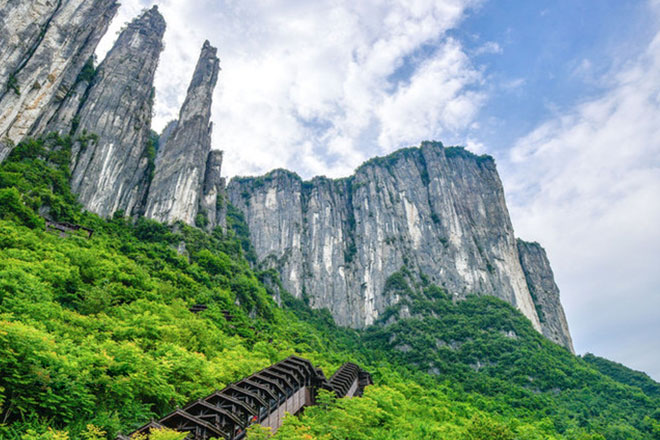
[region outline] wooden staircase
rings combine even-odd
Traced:
[[[119,434],[117,440],[128,440],[137,435],[144,435],[148,437],[151,430],[165,427],[189,434],[185,440],[206,440],[213,438],[236,440],[244,438],[248,426],[257,423],[270,428],[274,433],[281,425],[286,413],[297,414],[306,406],[314,405],[319,388],[335,392],[337,398],[361,396],[365,387],[373,383],[370,374],[353,363],[344,363],[328,381],[321,369],[316,369],[310,361],[296,356],[291,356],[204,398],[200,399],[170,413],[157,421],[153,420],[126,436]]]

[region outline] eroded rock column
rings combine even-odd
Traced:
[[[207,163],[211,149],[211,136],[212,126],[210,122],[212,97],[220,69],[216,50],[207,40],[204,45],[176,125],[168,136],[166,142],[159,148],[154,176],[147,199],[145,216],[166,223],[181,221],[193,225],[202,204]]]
[[[86,97],[77,114],[78,124],[74,137],[92,133],[98,136],[97,140],[75,143],[72,150],[72,190],[79,195],[79,200],[89,210],[106,217],[121,209],[127,215],[135,213],[144,197],[148,182],[147,170],[149,160],[147,153],[154,93],[153,82],[160,54],[163,48],[162,39],[167,25],[155,6],[130,23],[121,34],[106,58],[99,66]]]
[[[517,242],[521,264],[526,278],[529,289],[538,313],[543,334],[549,339],[565,347],[574,353],[573,345],[566,317],[560,299],[560,292],[555,282],[553,273],[545,251],[538,243],[531,243],[519,240]]]

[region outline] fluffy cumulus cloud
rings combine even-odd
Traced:
[[[548,248],[578,351],[592,351],[643,370],[660,380],[660,291],[660,139],[660,33],[640,58],[630,61],[602,80],[609,84],[607,91],[546,122],[518,141],[507,159],[500,162],[515,227],[520,236],[538,239]]]
[[[390,148],[413,143],[418,140],[430,137],[439,139],[449,131],[459,131],[468,126],[473,120],[484,99],[483,93],[469,90],[468,85],[480,82],[480,74],[471,68],[467,56],[456,41],[448,40],[434,57],[423,62],[412,76],[408,84],[402,85],[392,94],[385,97],[377,112],[378,118],[381,124],[379,139],[379,145]]]
[[[465,144],[465,130],[472,121],[484,97],[473,89],[482,79],[480,73],[470,62],[459,43],[446,35],[478,0],[373,0],[360,2],[336,0],[215,1],[157,0],[158,4],[168,23],[164,50],[156,80],[157,96],[155,128],[159,129],[176,116],[202,43],[206,38],[219,48],[222,70],[214,104],[214,147],[225,151],[225,170],[228,175],[262,173],[276,167],[288,167],[308,177],[317,174],[336,176],[349,174],[360,162],[375,154],[381,154],[431,138],[456,140]],[[152,3],[144,0],[125,0],[113,27],[113,31]],[[108,49],[115,35],[111,32],[99,50],[101,54]]]

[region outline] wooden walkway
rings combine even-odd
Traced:
[[[52,231],[59,232],[60,237],[64,238],[81,231],[87,239],[91,239],[94,232],[92,229],[79,225],[63,222],[57,222],[45,219],[46,231]]]
[[[347,363],[341,366],[328,381],[321,369],[316,369],[310,361],[296,356],[291,356],[283,360],[223,389],[174,411],[157,421],[152,421],[126,436],[120,434],[117,440],[127,440],[137,434],[149,434],[151,429],[164,427],[188,433],[187,440],[207,440],[211,438],[221,438],[229,440],[237,440],[244,437],[248,426],[257,423],[270,428],[274,433],[281,425],[286,413],[297,414],[306,406],[315,405],[318,389],[325,389],[334,392],[338,398],[361,396],[365,387],[373,383],[370,374],[353,363]]]

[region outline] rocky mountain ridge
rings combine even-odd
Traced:
[[[72,136],[71,186],[85,208],[104,217],[110,217],[118,212],[132,217],[143,215],[164,222],[181,221],[200,224],[209,230],[218,225],[224,225],[224,208],[215,202],[224,189],[224,180],[220,175],[223,153],[211,150],[211,101],[220,68],[215,48],[205,41],[178,122],[171,124],[161,141],[150,131],[155,93],[153,83],[163,45],[166,24],[156,5],[125,26],[104,60],[95,69],[92,55],[118,7],[117,2],[106,0],[84,2],[77,0],[61,0],[57,3],[35,1],[13,4],[3,9],[0,24],[8,35],[25,35],[26,41],[22,42],[7,38],[5,51],[0,51],[0,60],[5,60],[4,93],[0,99],[0,160],[7,156],[15,144],[29,135],[37,137],[52,132]],[[30,83],[44,75],[52,85],[46,95],[45,87],[30,87]],[[68,54],[69,59],[62,61],[53,57],[58,54]],[[34,22],[40,23],[41,34],[35,36]],[[12,62],[18,66],[13,71],[6,68]],[[63,20],[69,20],[71,27],[66,31]],[[27,76],[33,63],[36,73]],[[51,50],[49,56],[38,55]]]
[[[424,142],[420,147],[400,150],[386,157],[372,159],[364,164],[349,178],[335,180],[319,177],[306,181],[286,170],[276,170],[262,177],[231,179],[227,189],[229,201],[244,214],[258,260],[263,268],[274,268],[279,272],[285,288],[298,297],[306,297],[313,307],[329,309],[338,323],[359,328],[371,325],[386,308],[398,302],[400,298],[387,292],[388,277],[404,267],[432,283],[439,285],[459,299],[473,293],[497,296],[515,306],[546,336],[572,350],[572,343],[550,267],[541,248],[516,240],[504,198],[504,192],[492,157],[475,155],[460,147],[446,148],[439,142]]]
[[[216,48],[205,42],[178,118],[159,137],[150,131],[154,96],[153,81],[162,48],[166,23],[156,7],[147,10],[125,27],[107,56],[96,69],[90,58],[118,8],[116,0],[77,0],[0,2],[0,162],[11,152],[13,145],[28,136],[41,136],[54,131],[72,137],[71,186],[86,209],[107,218],[114,215],[143,216],[167,223],[179,221],[209,229],[224,225],[228,202],[244,215],[260,267],[277,269],[287,290],[318,308],[327,307],[339,324],[360,328],[371,325],[386,308],[401,299],[384,289],[390,276],[404,267],[462,299],[471,293],[495,295],[516,306],[546,336],[572,350],[570,336],[546,254],[538,245],[516,241],[494,161],[489,156],[475,156],[461,148],[444,148],[440,143],[430,142],[364,163],[350,178],[335,180],[319,177],[306,182],[286,170],[276,170],[262,177],[232,179],[227,188],[222,173],[222,152],[211,149],[211,99],[220,71]]]

